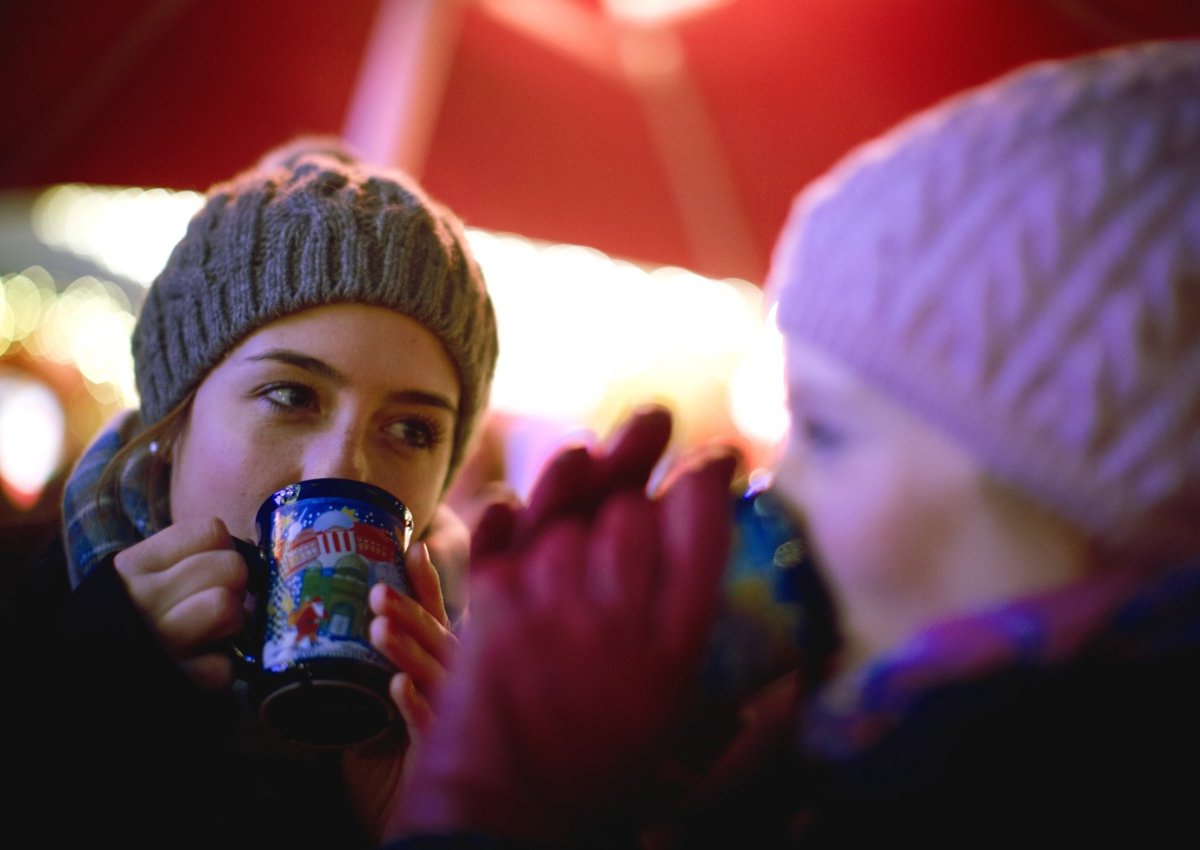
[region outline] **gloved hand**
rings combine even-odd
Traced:
[[[474,545],[470,611],[455,658],[434,699],[434,720],[409,755],[409,788],[387,825],[385,839],[426,832],[485,831],[512,837],[551,841],[637,821],[655,796],[654,777],[667,758],[689,702],[715,611],[729,540],[728,493],[737,458],[718,449],[691,457],[661,494],[651,498],[643,488],[669,434],[669,418],[656,412],[635,418],[606,454],[568,450],[548,466],[525,511],[501,510]]]
[[[668,445],[672,426],[671,413],[660,405],[647,405],[633,413],[604,446],[591,451],[584,445],[572,445],[559,450],[544,464],[524,507],[510,500],[493,503],[483,512],[471,538],[471,564],[477,564],[491,552],[522,545],[552,519],[567,515],[591,516],[603,498],[620,491],[644,492],[650,477]]]

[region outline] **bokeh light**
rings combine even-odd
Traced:
[[[44,243],[93,260],[112,273],[146,286],[162,268],[173,246],[184,235],[188,220],[201,207],[203,196],[195,192],[137,188],[95,187],[77,184],[67,184],[46,189],[35,201],[31,223],[35,234]]]
[[[50,478],[58,470],[64,459],[65,416],[61,405],[52,390],[44,384],[13,369],[0,369],[0,481],[9,500],[20,508],[27,508],[35,504]]]

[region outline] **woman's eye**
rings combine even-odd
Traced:
[[[268,387],[262,392],[262,396],[275,406],[279,408],[290,409],[309,409],[315,406],[316,396],[315,392],[309,388],[302,385],[288,384],[280,384]]]
[[[436,423],[420,417],[414,417],[395,421],[388,426],[388,431],[409,447],[425,449],[433,447],[440,443],[443,438],[443,431]]]

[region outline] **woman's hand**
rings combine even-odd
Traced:
[[[248,566],[233,546],[229,532],[220,519],[181,521],[117,554],[113,564],[140,613],[169,654],[176,659],[191,679],[206,690],[217,690],[231,686],[235,673],[232,655],[213,649],[216,643],[235,634],[244,624]]]
[[[431,716],[429,697],[445,676],[446,666],[457,644],[444,605],[439,576],[432,563],[427,545],[420,541],[411,545],[404,559],[412,596],[408,596],[385,584],[378,584],[371,590],[370,605],[375,616],[370,625],[371,643],[400,670],[390,682],[390,693],[401,712],[412,736],[424,728]]]
[[[444,604],[439,575],[430,558],[430,548],[423,541],[410,545],[405,560],[406,573],[412,593],[411,597],[381,583],[371,589],[370,604],[375,616],[370,625],[371,643],[401,670],[391,680],[389,691],[404,720],[406,735],[393,735],[376,745],[347,752],[343,759],[343,774],[360,819],[375,840],[379,839],[388,813],[396,807],[405,787],[404,757],[409,745],[418,740],[432,719],[430,698],[446,674],[446,669],[457,647]]]

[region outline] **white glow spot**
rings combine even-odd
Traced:
[[[731,0],[604,0],[604,6],[610,16],[628,23],[648,26],[663,25],[682,20],[727,4]]]
[[[0,374],[0,475],[9,494],[23,507],[31,506],[62,461],[65,418],[61,405],[52,391],[42,383],[22,375]]]
[[[769,446],[776,446],[786,435],[789,423],[786,399],[783,340],[775,324],[774,306],[761,329],[757,344],[741,362],[731,381],[730,392],[733,421],[740,432]]]
[[[162,268],[174,246],[184,235],[188,221],[203,203],[203,196],[194,192],[173,192],[160,188],[149,189],[96,187],[70,184],[51,188],[42,193],[35,203],[32,220],[34,233],[47,245],[68,250],[97,262],[110,272],[147,286]]]

